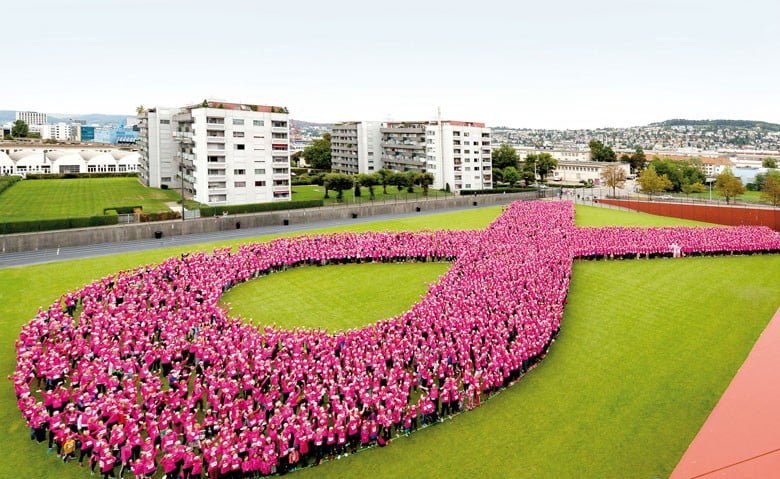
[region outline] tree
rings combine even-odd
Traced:
[[[434,183],[434,178],[433,174],[425,172],[427,173],[418,173],[418,184],[422,187],[423,196],[428,196],[429,187]]]
[[[27,124],[22,120],[16,120],[13,124],[11,131],[11,137],[23,138],[27,137],[29,133],[29,129]]]
[[[144,105],[139,105],[136,109],[137,116],[140,116],[146,113],[146,109],[142,106]]]
[[[626,180],[626,174],[624,168],[619,165],[609,165],[602,170],[601,177],[605,184],[613,189],[613,196],[616,196],[616,188],[623,188]]]
[[[701,169],[701,161],[695,158],[685,161],[658,158],[656,157],[650,163],[659,175],[666,175],[672,183],[671,191],[681,192],[684,184],[702,183],[707,180]]]
[[[700,182],[698,182],[691,184],[686,182],[682,187],[682,192],[688,195],[695,193],[701,193],[706,191],[706,187]]]
[[[617,156],[613,149],[600,141],[593,138],[589,143],[590,152],[592,161],[603,162],[612,162],[617,161]]]
[[[492,157],[492,169],[503,169],[510,166],[517,168],[519,164],[519,156],[515,149],[511,145],[504,143],[498,148],[493,150],[491,155]]]
[[[737,197],[745,192],[745,188],[740,178],[736,177],[731,171],[730,169],[726,169],[716,177],[715,188],[721,196],[723,196],[726,200],[727,204],[729,203],[731,198]]]
[[[766,200],[774,206],[780,206],[780,171],[776,170],[767,172],[761,194],[762,199]]]
[[[504,182],[503,170],[501,169],[493,169],[492,171],[494,183]]]
[[[403,173],[397,172],[393,172],[388,180],[388,184],[396,186],[398,194],[407,186],[407,176]]]
[[[652,165],[642,171],[637,180],[643,192],[649,195],[653,195],[659,192],[671,190],[672,186],[672,183],[666,175],[659,175],[656,171],[654,166]]]
[[[327,191],[332,190],[337,192],[337,199],[343,199],[343,191],[352,188],[353,184],[353,180],[351,176],[340,173],[330,173],[325,176],[324,181],[324,185],[326,192],[326,199],[327,197]]]
[[[374,187],[379,184],[379,180],[378,175],[374,174],[359,174],[357,177],[357,183],[368,188],[370,196],[373,199],[375,196]]]
[[[408,193],[414,193],[414,185],[418,182],[418,178],[420,173],[415,171],[408,171],[404,173],[406,180],[405,184]]]
[[[387,186],[392,184],[390,181],[394,174],[393,170],[385,169],[384,168],[377,171],[376,175],[378,176],[379,182],[382,185],[384,194],[387,194]]]
[[[325,133],[322,138],[313,141],[311,145],[307,147],[303,150],[303,156],[309,166],[316,169],[329,170],[331,169],[331,136],[329,133]]]
[[[503,169],[503,178],[505,182],[509,184],[510,187],[514,186],[520,179],[520,175],[517,169],[512,166],[510,166]]]
[[[354,190],[353,197],[358,198],[362,196],[361,185],[359,181],[358,182],[359,176],[360,175],[355,175],[354,177],[353,175]]]
[[[303,151],[297,151],[291,155],[290,158],[291,165],[297,167],[301,164],[302,152]]]
[[[636,173],[644,169],[646,162],[646,155],[641,147],[636,147],[635,152],[630,155],[623,155],[628,157],[628,162],[632,171]],[[621,159],[622,162],[622,156]]]
[[[774,158],[764,158],[762,162],[762,166],[765,168],[772,169],[776,169],[777,167],[777,160]]]
[[[527,155],[525,161],[523,169],[533,174],[533,173],[538,174],[540,181],[544,181],[545,177],[557,167],[557,161],[550,153],[542,152],[544,153],[531,154]]]

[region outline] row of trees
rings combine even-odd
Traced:
[[[656,170],[655,166],[651,164],[639,175],[638,182],[643,192],[650,195],[668,191],[673,191],[674,185],[667,173],[661,173]],[[727,169],[715,177],[714,190],[729,203],[733,199],[745,193],[746,189],[740,178],[734,175],[731,170]],[[761,175],[759,187],[762,199],[776,206],[780,206],[780,170],[772,170]],[[700,182],[684,185],[682,192],[686,194],[706,192],[706,187]]]
[[[369,174],[348,175],[341,173],[332,173],[322,174],[315,177],[314,182],[323,186],[325,190],[324,198],[330,198],[329,191],[336,191],[338,200],[343,199],[343,192],[354,188],[354,196],[359,198],[362,194],[361,187],[367,187],[371,199],[375,197],[375,187],[382,186],[383,194],[387,194],[387,186],[395,186],[399,193],[405,189],[409,192],[414,192],[415,186],[421,187],[424,196],[428,196],[429,188],[433,183],[434,179],[433,174],[410,171],[401,173],[386,169],[381,169],[375,173]]]
[[[538,175],[541,181],[544,181],[546,177],[552,173],[557,166],[557,161],[551,154],[544,152],[536,153],[527,155],[524,161],[521,162],[519,156],[514,148],[508,144],[502,144],[500,147],[492,151],[492,160],[493,176],[496,181],[502,181],[513,185],[519,181],[524,181],[526,185],[535,179],[534,173]]]

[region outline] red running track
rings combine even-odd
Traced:
[[[780,478],[780,310],[778,310],[756,343],[748,356],[671,475],[671,479],[754,478]]]

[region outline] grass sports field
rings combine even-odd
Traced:
[[[0,221],[15,221],[96,216],[102,216],[104,208],[120,206],[142,206],[145,213],[169,210],[165,202],[176,202],[180,195],[174,190],[164,190],[146,187],[139,183],[138,179],[129,177],[117,178],[92,178],[40,180],[23,180],[0,194]]]
[[[374,449],[295,474],[294,477],[526,477],[667,477],[780,302],[780,256],[577,262],[562,330],[548,357],[524,379],[480,408],[394,442],[385,449]],[[258,309],[242,300],[261,292],[279,299],[272,321],[289,326],[300,325],[304,313],[337,319],[335,329],[356,326],[407,308],[446,267],[441,264],[406,265],[385,264],[296,269],[256,280],[231,291],[225,300],[241,300],[242,314],[263,322]],[[0,372],[6,377],[14,368],[13,343],[22,324],[66,290],[78,288],[92,279],[126,268],[162,259],[182,251],[182,247],[164,250],[0,270]],[[0,477],[49,478],[84,478],[90,475],[75,464],[63,465],[41,445],[31,442],[18,412],[9,380],[0,382]],[[357,226],[353,229],[482,228],[499,213],[500,208],[485,208]],[[579,225],[691,224],[676,219],[578,206]],[[368,298],[349,307],[344,297]]]

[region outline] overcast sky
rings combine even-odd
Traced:
[[[726,118],[780,121],[780,0],[616,0],[478,1],[350,1],[115,0],[4,2],[0,9],[3,67],[0,71],[0,108],[73,113],[133,113],[137,105],[179,106],[208,98],[287,106],[293,118],[314,121],[412,119],[433,119],[439,106],[446,118],[520,127],[571,128],[639,125],[671,118]]]

